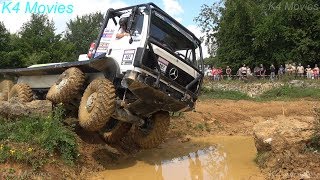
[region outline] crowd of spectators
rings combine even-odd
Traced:
[[[290,63],[283,65],[279,65],[278,69],[272,64],[267,69],[263,64],[257,65],[253,68],[253,72],[252,72],[250,67],[245,64],[237,70],[233,71],[228,65],[225,70],[219,67],[220,68],[212,67],[206,67],[205,70],[205,75],[211,77],[212,77],[213,80],[218,81],[224,79],[224,77],[228,79],[228,80],[233,79],[239,79],[241,80],[253,77],[255,78],[262,79],[268,78],[271,80],[280,79],[285,75],[287,75],[296,78],[319,79],[319,69],[316,63],[312,68],[309,64],[305,67],[300,64],[302,63],[298,63],[297,67],[295,63]]]

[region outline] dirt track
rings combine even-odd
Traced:
[[[314,108],[319,106],[320,102],[312,101],[291,101],[285,102],[281,101],[259,102],[250,101],[214,100],[204,100],[198,102],[196,108],[195,112],[191,112],[183,113],[181,117],[177,117],[173,118],[170,134],[173,136],[175,134],[189,135],[196,136],[208,134],[219,135],[252,135],[252,128],[256,123],[267,120],[271,118],[275,118],[280,115],[289,116],[314,116]],[[205,130],[205,131],[200,130],[203,125]]]
[[[182,142],[186,142],[193,137],[203,137],[215,135],[222,136],[253,136],[253,127],[256,123],[271,119],[279,118],[278,116],[286,117],[309,118],[314,116],[314,108],[320,107],[320,102],[314,101],[306,101],[304,100],[284,102],[280,101],[260,102],[250,101],[215,100],[203,100],[198,102],[195,111],[183,113],[178,116],[177,114],[172,118],[169,133],[166,141],[176,140]],[[81,177],[85,177],[92,176],[95,172],[102,171],[109,165],[129,156],[136,154],[140,150],[134,143],[133,145],[130,135],[123,139],[120,144],[111,147],[105,144],[98,134],[85,132],[80,128],[75,130],[79,136],[79,141],[80,157],[76,166],[72,168],[62,166],[58,163],[45,167],[44,174],[48,177],[66,177],[74,179]],[[290,168],[297,168],[294,166],[299,166],[307,160],[315,165],[318,162],[312,162],[320,160],[318,156],[307,156],[299,160],[296,165],[290,165]],[[268,173],[279,170],[266,169],[264,173]]]
[[[170,129],[168,134],[167,141],[173,140],[177,140],[181,142],[186,142],[193,137],[203,137],[215,135],[222,136],[253,136],[253,127],[256,123],[271,119],[277,119],[279,115],[283,117],[309,118],[314,116],[314,108],[319,106],[320,103],[315,101],[304,101],[306,100],[284,102],[280,101],[265,102],[243,101],[221,100],[204,100],[198,102],[194,112],[188,112],[172,117]],[[87,142],[81,146],[83,147],[82,151],[83,157],[81,161],[83,166],[92,168],[86,169],[82,169],[82,175],[87,174],[95,174],[91,171],[100,171],[104,169],[109,165],[134,154],[139,151],[139,148],[132,143],[129,135],[118,145],[114,146],[117,150],[105,145],[100,141],[98,137],[94,138],[86,136],[81,138]],[[114,151],[111,156],[110,151]],[[87,143],[90,143],[89,147]]]

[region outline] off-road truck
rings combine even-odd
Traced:
[[[182,112],[194,109],[199,92],[203,77],[203,60],[201,46],[201,42],[196,36],[153,3],[147,3],[115,10],[110,8],[106,14],[101,30],[91,49],[91,60],[51,64],[35,65],[27,68],[11,69],[1,69],[0,73],[7,79],[16,79],[12,81],[6,79],[0,83],[1,100],[18,99],[23,102],[28,102],[34,99],[47,99],[56,104],[62,103],[67,105],[74,104],[79,98],[78,111],[78,118],[80,126],[86,130],[100,132],[109,143],[117,142],[122,137],[131,129],[133,140],[143,148],[151,148],[159,145],[164,138],[170,123],[169,112]],[[120,38],[115,37],[119,30],[119,20],[125,16],[127,20],[127,36]]]

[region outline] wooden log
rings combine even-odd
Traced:
[[[4,118],[10,119],[14,119],[19,117],[26,116],[36,115],[47,116],[51,114],[52,112],[52,102],[47,100],[35,100],[35,101],[24,103],[16,101],[9,101],[11,102],[5,101],[0,101],[0,116]]]

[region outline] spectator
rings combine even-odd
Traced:
[[[286,68],[286,71],[288,75],[292,75],[292,65],[289,63]]]
[[[297,68],[295,63],[293,63],[291,69],[292,73],[295,79],[297,76]]]
[[[207,67],[205,69],[205,76],[211,77],[212,75],[212,69]]]
[[[228,66],[227,65],[226,71],[227,79],[230,80],[231,78],[232,69]]]
[[[247,74],[247,69],[245,64],[244,63],[241,69],[241,75],[242,79],[246,78]]]
[[[241,71],[242,67],[240,67],[237,72],[237,77],[239,77],[239,79],[242,79],[242,76]]]
[[[270,80],[273,81],[274,81],[275,77],[275,68],[273,64],[271,64],[270,69]]]
[[[260,77],[260,68],[256,65],[254,69],[254,74],[256,77]]]
[[[285,71],[284,67],[281,65],[280,66],[278,70],[278,75],[280,79],[283,75],[284,75]]]
[[[214,82],[215,81],[219,78],[217,77],[218,73],[218,69],[213,67],[212,70],[212,74]]]
[[[264,64],[260,64],[260,76],[263,80],[265,78],[265,74],[266,70],[263,65]]]
[[[219,80],[223,80],[223,72],[222,68],[218,68],[218,72]]]
[[[314,79],[318,79],[319,75],[319,69],[316,63],[315,66],[313,70]]]
[[[304,68],[301,64],[300,62],[299,65],[297,68],[298,77],[302,78],[304,75]]]
[[[246,72],[247,76],[252,76],[251,70],[249,66],[247,66],[246,68],[247,70],[247,74]]]
[[[306,71],[307,79],[311,79],[313,74],[312,68],[310,68],[310,65],[307,65]]]

